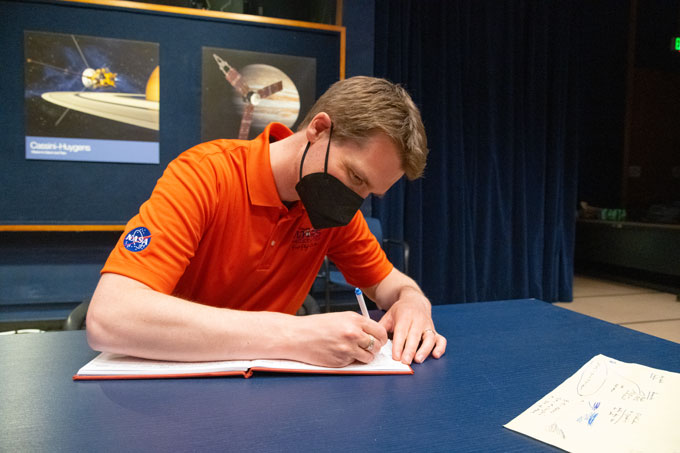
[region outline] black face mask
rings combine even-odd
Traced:
[[[331,122],[328,145],[325,160],[324,172],[311,173],[302,178],[302,169],[305,158],[310,146],[310,141],[307,145],[302,157],[300,167],[300,179],[295,188],[307,212],[313,227],[318,230],[332,227],[345,226],[351,221],[363,202],[363,198],[345,185],[338,179],[327,172],[329,152],[333,126]]]

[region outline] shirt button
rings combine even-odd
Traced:
[[[276,242],[277,241],[272,240],[274,241],[271,241],[270,245],[273,246],[275,246]]]

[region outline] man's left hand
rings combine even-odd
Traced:
[[[409,365],[413,360],[420,364],[430,355],[435,358],[440,358],[445,352],[447,341],[445,337],[437,333],[431,315],[431,304],[423,294],[414,288],[405,288],[401,293],[399,299],[392,305],[379,322],[388,332],[393,332],[393,359]]]

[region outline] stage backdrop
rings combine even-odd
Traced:
[[[405,85],[421,108],[431,150],[424,178],[412,183],[402,182],[382,200],[374,200],[373,213],[382,219],[388,237],[404,237],[412,247],[411,273],[434,303],[477,301],[533,297],[548,301],[572,300],[574,218],[576,205],[578,122],[578,2],[501,2],[494,0],[470,0],[402,1],[378,0],[376,6],[375,74]]]

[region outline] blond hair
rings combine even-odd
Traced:
[[[423,175],[428,152],[426,135],[419,111],[409,95],[404,88],[385,79],[362,76],[357,76],[334,83],[314,104],[298,128],[300,130],[307,126],[318,113],[324,112],[329,115],[333,124],[333,139],[339,141],[348,140],[361,144],[362,140],[380,132],[385,133],[398,147],[402,164],[402,169],[411,181]]]

